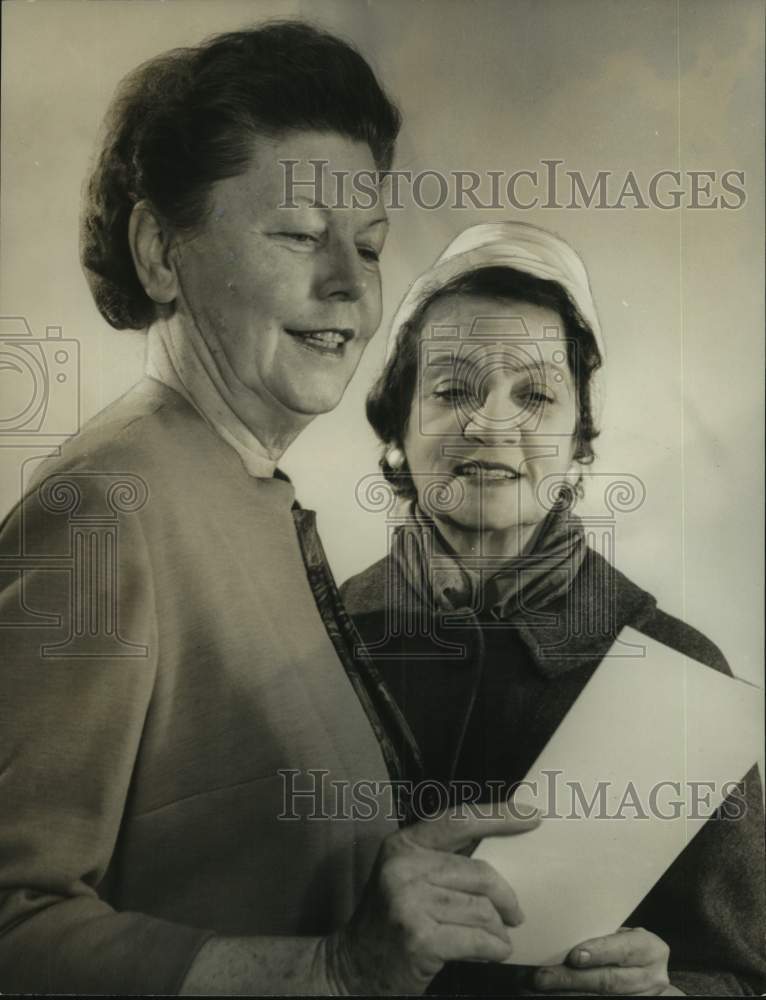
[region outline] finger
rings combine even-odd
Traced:
[[[459,891],[488,899],[506,926],[517,926],[524,922],[524,915],[514,891],[508,882],[486,861],[452,855],[445,857],[443,863],[429,871],[427,877],[430,884],[441,888]]]
[[[572,950],[567,958],[568,963],[580,968],[609,965],[625,967],[638,967],[660,962],[667,958],[668,950],[666,945],[659,937],[641,928],[621,928],[617,933],[583,941]]]
[[[426,904],[430,918],[441,924],[450,924],[480,928],[497,937],[505,944],[508,940],[509,932],[495,907],[486,897],[428,885],[428,892]]]
[[[652,971],[639,968],[621,968],[614,966],[608,966],[591,969],[573,969],[562,965],[538,969],[534,976],[534,987],[543,992],[561,990],[610,995],[637,995],[655,986]]]
[[[434,938],[435,945],[440,961],[468,961],[501,962],[510,957],[512,950],[509,938],[502,942],[495,936],[479,928],[444,924],[439,926]]]
[[[471,842],[490,836],[506,836],[530,831],[540,824],[539,811],[512,801],[508,803],[490,804],[468,804],[452,807],[429,819],[425,819],[401,831],[398,836],[415,845],[441,851],[456,851],[469,846]]]

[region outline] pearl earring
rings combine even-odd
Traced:
[[[389,466],[395,471],[401,468],[405,461],[405,456],[402,450],[396,446],[387,451],[385,458]]]

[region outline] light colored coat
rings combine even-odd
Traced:
[[[210,931],[232,934],[323,934],[350,916],[383,836],[398,827],[394,819],[279,819],[289,781],[306,788],[311,776],[281,777],[279,769],[327,771],[326,782],[387,781],[390,776],[372,725],[338,656],[309,584],[300,546],[321,553],[311,511],[293,511],[294,487],[283,479],[255,479],[180,395],[148,377],[88,425],[45,470],[44,481],[5,521],[0,540],[0,799],[0,991],[174,993]],[[295,802],[297,814],[314,812],[314,799]],[[71,570],[79,552],[82,573]]]

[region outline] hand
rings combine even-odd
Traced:
[[[358,909],[345,929],[326,939],[325,953],[330,985],[340,993],[377,995],[422,993],[448,960],[503,961],[511,954],[508,926],[520,925],[524,918],[512,888],[488,863],[453,853],[488,835],[510,835],[529,831],[539,825],[539,814],[514,806],[506,805],[494,808],[494,816],[479,816],[472,808],[452,809],[390,835],[383,843]]]
[[[540,968],[534,975],[535,988],[544,992],[570,991],[589,994],[638,995],[671,995],[667,967],[670,948],[658,937],[645,929],[623,927],[613,934],[583,942],[569,952],[564,965]]]

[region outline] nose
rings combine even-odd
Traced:
[[[327,248],[323,270],[319,277],[318,284],[320,298],[333,298],[345,301],[358,301],[367,291],[367,274],[355,242],[339,238],[331,241]]]
[[[463,431],[465,437],[486,445],[496,445],[500,444],[513,445],[519,444],[521,439],[521,424],[525,414],[511,399],[508,391],[495,390],[489,393],[483,403],[472,406],[465,415],[466,419]]]

